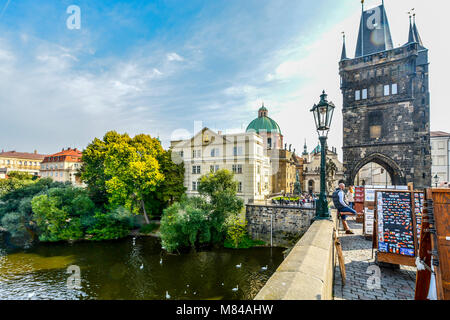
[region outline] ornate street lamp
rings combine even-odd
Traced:
[[[315,220],[321,220],[332,219],[329,211],[326,190],[326,182],[325,178],[326,168],[326,143],[335,107],[333,103],[327,101],[327,95],[324,90],[320,97],[320,101],[318,105],[315,104],[310,111],[313,112],[317,131],[321,145],[321,157],[320,180],[320,194],[316,206],[316,215]]]
[[[436,186],[436,188],[437,188],[439,181],[439,176],[436,174],[434,177],[435,182]]]

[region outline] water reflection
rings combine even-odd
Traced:
[[[258,292],[283,260],[283,248],[256,248],[245,250],[218,249],[179,255],[170,255],[161,251],[160,242],[153,238],[130,238],[125,240],[98,243],[84,242],[70,245],[64,244],[42,244],[35,248],[20,252],[8,253],[0,248],[0,299],[165,299],[169,296],[173,299],[253,299]],[[81,270],[81,290],[68,289],[66,285],[68,276],[66,270],[69,265],[78,265]],[[237,264],[242,264],[242,268],[236,268]],[[268,265],[267,271],[261,267]],[[238,285],[239,291],[233,291]]]

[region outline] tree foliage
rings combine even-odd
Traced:
[[[80,171],[81,179],[88,185],[88,189],[92,199],[99,205],[112,209],[122,206],[136,214],[143,214],[147,223],[149,223],[148,214],[157,214],[168,204],[179,198],[185,192],[181,182],[184,178],[184,170],[182,166],[174,164],[171,160],[170,152],[165,151],[158,140],[147,135],[141,134],[132,138],[125,134],[119,134],[114,131],[110,131],[104,136],[103,140],[95,139],[86,149],[83,153],[83,165]]]
[[[122,207],[118,207],[110,211],[98,208],[90,198],[87,190],[73,186],[69,183],[54,182],[50,179],[41,179],[30,184],[23,186],[5,194],[0,199],[0,226],[7,231],[11,244],[26,247],[39,240],[45,242],[50,241],[75,240],[88,238],[94,240],[116,239],[128,235],[129,231],[136,223],[130,211]]]
[[[234,175],[226,170],[220,170],[218,171],[201,177],[199,189],[200,197],[183,198],[181,201],[174,204],[165,210],[161,220],[161,227],[160,229],[163,247],[170,252],[186,247],[196,248],[196,247],[208,244],[217,244],[223,242],[225,238],[227,229],[226,221],[229,216],[237,214],[243,207],[243,201],[237,197],[237,183],[234,179]]]
[[[0,197],[8,193],[18,189],[22,187],[33,183],[35,178],[31,175],[27,173],[21,172],[9,172],[8,175],[9,179],[0,179]]]

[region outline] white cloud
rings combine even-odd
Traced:
[[[184,61],[184,58],[177,54],[178,53],[173,52],[168,54],[167,53],[167,57],[168,61],[177,61],[179,62]]]

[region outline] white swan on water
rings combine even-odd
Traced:
[[[168,291],[166,291],[166,299],[170,299],[171,297],[168,293]]]
[[[261,270],[266,271],[268,269],[268,265],[266,265],[266,266],[261,268]]]
[[[242,263],[241,263],[237,265],[236,264],[236,268],[241,268],[242,267]]]
[[[143,270],[144,269],[144,265],[142,264],[141,263],[140,269]]]
[[[237,292],[239,289],[238,284],[237,287],[232,289],[233,292]]]

